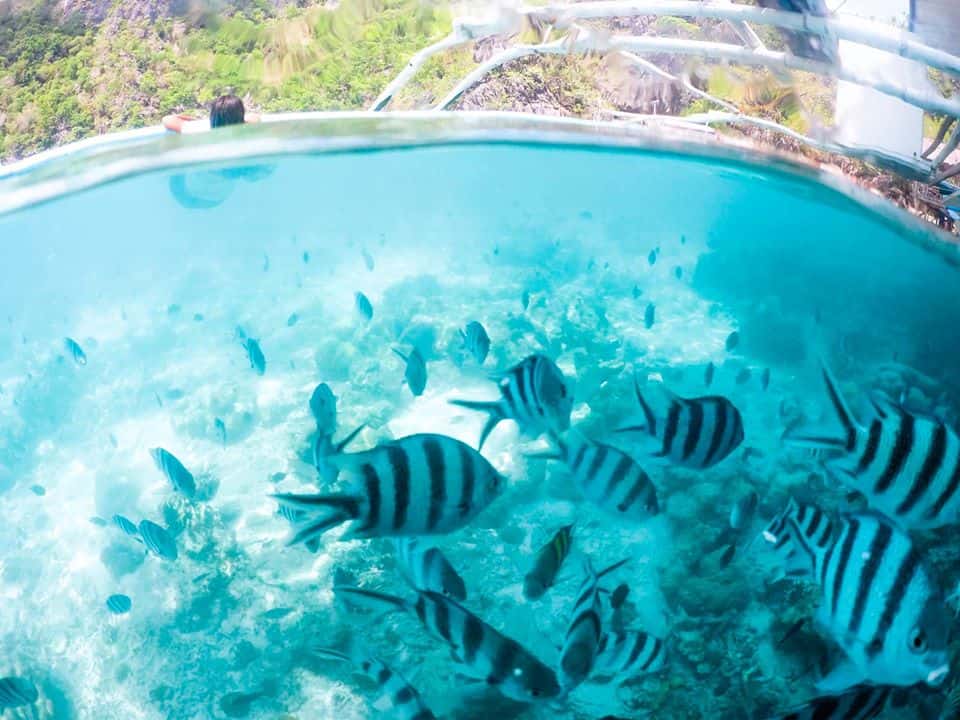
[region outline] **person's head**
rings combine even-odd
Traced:
[[[245,120],[245,111],[243,103],[241,99],[233,95],[224,95],[217,98],[212,104],[210,114],[210,124],[211,128],[215,128],[230,125],[239,124],[243,124]]]

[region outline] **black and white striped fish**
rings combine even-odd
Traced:
[[[791,497],[786,508],[768,524],[761,535],[777,555],[782,566],[783,576],[795,578],[812,577],[818,560],[826,551],[834,537],[836,524],[827,513],[815,506],[799,503]],[[794,541],[794,536],[798,532],[801,541]]]
[[[856,687],[841,695],[834,695],[819,697],[778,717],[776,720],[868,720],[878,717],[887,706],[892,690],[889,686],[869,686],[865,685]]]
[[[393,537],[446,534],[466,525],[498,496],[504,485],[504,479],[483,456],[462,442],[444,435],[418,434],[384,443],[368,451],[330,456],[327,461],[339,470],[348,473],[356,479],[352,489],[340,494],[309,495],[281,494],[272,496],[284,505],[307,511],[309,516],[291,540],[290,544],[306,542],[347,521],[355,521],[343,538]]]
[[[158,556],[164,559],[174,561],[178,559],[178,553],[175,541],[166,529],[148,520],[141,520],[139,527],[139,531],[147,548]]]
[[[418,349],[414,347],[409,354],[405,354],[399,350],[393,348],[393,352],[405,363],[405,370],[404,379],[414,396],[417,397],[423,394],[428,379],[426,363]]]
[[[394,720],[436,720],[436,717],[426,705],[419,693],[402,675],[392,670],[383,660],[358,646],[345,652],[325,647],[313,647],[310,652],[319,657],[349,663],[361,671],[376,683],[379,695],[372,705],[380,712],[386,712],[388,716]]]
[[[464,581],[449,561],[438,548],[431,546],[416,538],[405,537],[395,539],[398,566],[404,578],[414,590],[428,590],[441,593],[463,602],[467,595]]]
[[[572,434],[567,441],[556,441],[559,448],[559,453],[534,454],[530,457],[541,457],[561,460],[570,470],[576,487],[585,498],[602,509],[623,518],[640,522],[660,513],[655,487],[647,474],[639,464],[628,455],[612,446],[591,441],[577,434]]]
[[[167,478],[176,490],[188,498],[193,498],[196,493],[196,485],[194,477],[174,455],[163,448],[150,448],[150,453],[157,467]]]
[[[870,505],[904,528],[913,529],[933,528],[960,522],[960,437],[939,419],[914,415],[891,401],[874,396],[872,400],[876,415],[867,429],[858,424],[841,396],[829,371],[824,367],[822,371],[831,403],[844,430],[843,436],[837,437],[789,432],[784,437],[788,443],[800,446],[838,450],[841,454],[824,462],[825,469],[840,481],[863,494]]]
[[[602,637],[593,670],[593,676],[625,680],[646,673],[655,672],[663,668],[666,656],[665,644],[662,639],[641,631],[609,632]]]
[[[523,593],[526,598],[532,600],[538,599],[544,595],[548,589],[554,585],[558,572],[569,553],[573,537],[572,532],[574,526],[572,524],[560,528],[548,542],[537,553],[531,570],[525,575],[523,585]]]
[[[465,347],[479,365],[483,364],[489,352],[491,341],[483,325],[477,321],[471,321],[466,326],[465,330],[459,331]]]
[[[482,680],[505,696],[521,702],[529,702],[552,699],[561,695],[561,688],[554,671],[516,641],[501,633],[454,600],[439,593],[428,591],[419,591],[415,600],[409,601],[390,595],[345,585],[334,585],[334,592],[337,597],[351,605],[369,608],[380,611],[406,611],[415,614],[429,633],[448,644],[462,674]]]
[[[479,445],[481,449],[490,432],[504,419],[513,419],[518,425],[522,433],[533,436],[548,432],[558,434],[569,429],[573,398],[562,371],[545,355],[535,354],[528,357],[498,378],[501,399],[496,401],[480,401],[450,400],[452,404],[488,413],[489,417],[481,433]]]
[[[819,690],[829,693],[838,693],[864,682],[881,685],[941,684],[949,670],[947,648],[949,617],[941,591],[908,536],[878,513],[842,515],[837,521],[838,529],[824,551],[810,546],[792,518],[787,520],[791,542],[804,546],[803,551],[814,559],[813,577],[820,586],[821,601],[816,620],[844,650],[848,659],[817,685]]]
[[[0,711],[30,705],[36,702],[39,697],[39,693],[35,685],[28,679],[14,676],[0,677]]]
[[[561,651],[559,678],[561,686],[566,693],[582,683],[591,673],[597,656],[602,634],[601,607],[597,576],[587,558],[584,562],[585,577],[579,588]]]
[[[669,400],[669,407],[665,418],[657,418],[642,394],[635,378],[635,393],[644,416],[644,424],[622,428],[619,432],[644,432],[658,441],[659,447],[653,456],[659,458],[667,458],[677,465],[690,468],[705,469],[717,464],[733,452],[744,440],[744,431],[740,411],[727,399],[720,396],[708,396],[693,398],[683,398],[663,388]]]

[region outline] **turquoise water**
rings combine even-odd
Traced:
[[[810,623],[783,644],[777,642],[797,620],[814,615],[819,599],[811,583],[777,580],[762,547],[743,542],[729,565],[721,561],[732,503],[754,491],[760,500],[751,538],[795,496],[832,512],[864,506],[823,471],[824,455],[785,446],[780,437],[793,419],[832,417],[818,364],[825,360],[860,417],[870,392],[884,389],[911,412],[957,423],[960,283],[956,250],[905,216],[795,169],[688,148],[615,143],[559,128],[541,139],[513,134],[424,145],[267,153],[221,165],[193,164],[187,154],[168,170],[134,171],[76,193],[43,197],[0,218],[0,509],[0,675],[30,678],[40,700],[6,716],[29,718],[326,718],[404,717],[375,707],[376,683],[309,650],[357,639],[412,682],[438,717],[551,717],[766,718],[813,697],[825,654],[835,666],[836,643]],[[345,487],[319,479],[309,449],[317,427],[307,404],[317,383],[327,382],[337,398],[339,439],[364,422],[354,452],[416,433],[443,433],[476,448],[485,416],[447,402],[458,398],[495,400],[499,391],[489,377],[538,352],[554,360],[573,388],[572,431],[622,447],[644,467],[657,491],[661,513],[646,521],[626,521],[583,500],[562,463],[527,457],[550,447],[548,437],[522,436],[510,420],[497,425],[481,451],[506,479],[501,496],[462,529],[433,539],[465,580],[468,608],[555,669],[581,579],[583,553],[599,568],[630,557],[608,584],[627,583],[626,625],[664,639],[668,654],[662,670],[610,683],[585,682],[561,701],[520,704],[460,678],[449,651],[410,614],[377,616],[333,603],[333,572],[344,569],[363,587],[412,598],[386,538],[339,541],[340,528],[324,535],[318,553],[285,544],[292,532],[269,495]],[[638,417],[633,378],[659,403],[661,383],[681,396],[722,395],[744,416],[744,444],[722,462],[702,471],[655,460],[638,436],[613,433]],[[522,583],[537,550],[563,525],[576,522],[573,549],[556,586],[537,602],[523,598]],[[910,535],[948,595],[957,585],[956,552],[948,529]],[[162,560],[112,524],[114,514],[162,524],[176,540],[177,561]],[[175,490],[150,458],[154,446],[172,451],[198,480],[192,500]],[[429,371],[425,392],[413,398],[393,349],[422,351]],[[483,368],[465,354],[457,331],[478,319],[492,340]],[[914,694],[889,717],[937,717],[944,687]],[[237,336],[238,325],[263,348],[267,369],[258,375]],[[131,612],[112,615],[105,602],[116,593],[131,598]],[[65,351],[64,337],[76,339],[88,361],[81,366]],[[358,290],[372,301],[369,323],[354,308]],[[36,173],[75,177],[54,163]],[[716,367],[709,390],[703,380],[708,363]]]

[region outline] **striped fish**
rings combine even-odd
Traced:
[[[449,561],[438,548],[429,546],[417,539],[408,537],[395,539],[398,566],[405,580],[416,590],[428,590],[444,594],[459,601],[465,601],[467,594],[464,581]]]
[[[311,649],[313,654],[319,657],[348,663],[360,670],[376,683],[379,694],[373,705],[379,710],[389,709],[389,717],[398,720],[436,720],[436,717],[426,705],[417,690],[401,675],[393,670],[379,658],[358,647],[347,652],[324,647],[315,647]]]
[[[341,494],[318,495],[280,494],[272,496],[284,505],[308,511],[309,517],[291,539],[290,544],[310,541],[336,526],[348,521],[355,521],[343,539],[447,534],[464,527],[498,496],[504,485],[504,479],[483,456],[462,442],[444,435],[418,434],[384,443],[368,451],[330,456],[327,461],[339,470],[346,472],[358,479],[351,490]]]
[[[573,537],[572,533],[574,524],[560,528],[549,541],[538,551],[532,569],[524,576],[523,593],[526,598],[532,600],[538,599],[544,595],[548,589],[554,585],[558,572],[569,553]]]
[[[196,485],[194,477],[174,455],[165,449],[159,447],[150,449],[150,453],[157,467],[167,478],[176,490],[188,498],[193,498],[196,493]]]
[[[841,695],[819,697],[778,717],[777,720],[869,720],[878,716],[886,707],[892,691],[890,687],[882,686],[858,686]]]
[[[118,514],[113,516],[114,523],[128,536],[142,543],[137,525],[124,516]]]
[[[489,417],[481,433],[479,445],[481,449],[490,432],[504,419],[513,419],[518,425],[522,433],[533,436],[548,432],[555,434],[566,431],[569,427],[573,401],[572,393],[568,388],[562,371],[545,355],[535,354],[528,357],[498,378],[501,399],[496,401],[480,401],[450,400],[452,404],[488,413]]]
[[[665,644],[662,639],[641,631],[623,631],[606,633],[601,640],[593,671],[593,676],[623,680],[627,680],[642,674],[656,672],[664,667],[666,655]]]
[[[169,532],[160,526],[148,520],[141,520],[139,527],[139,531],[147,548],[161,558],[172,561],[177,560],[178,556],[177,548],[175,542]]]
[[[744,431],[740,411],[727,399],[720,396],[707,396],[695,398],[682,398],[664,388],[670,402],[666,418],[658,419],[642,394],[635,378],[635,392],[646,421],[642,425],[620,428],[620,432],[644,432],[657,440],[660,447],[653,457],[670,459],[674,464],[688,468],[705,469],[717,464],[733,452],[744,440]]]
[[[844,431],[843,437],[829,437],[792,431],[784,436],[788,443],[801,446],[838,450],[841,454],[824,462],[825,469],[840,481],[863,494],[871,506],[903,528],[912,529],[933,528],[960,522],[960,440],[955,432],[938,419],[911,414],[889,400],[878,397],[871,398],[876,414],[867,429],[858,424],[841,396],[829,371],[824,367],[822,372],[830,400]]]
[[[482,324],[476,321],[471,321],[466,326],[465,330],[458,331],[463,341],[465,349],[469,352],[479,365],[483,364],[489,352],[491,341],[485,329]]]
[[[393,348],[393,352],[405,363],[405,371],[404,378],[413,395],[417,397],[423,394],[428,378],[426,364],[424,358],[415,346],[407,356],[399,350]]]
[[[659,513],[659,507],[655,487],[644,469],[627,454],[609,445],[590,441],[576,434],[567,442],[557,441],[559,453],[548,453],[532,456],[558,459],[565,463],[573,476],[574,483],[584,498],[606,511],[623,518],[636,521],[643,521]]]
[[[37,688],[31,681],[21,677],[7,676],[0,679],[0,712],[6,709],[15,708],[33,704],[38,700],[39,696]]]
[[[783,567],[783,576],[797,578],[813,576],[817,558],[823,556],[834,537],[836,525],[828,515],[818,507],[799,503],[791,497],[786,508],[768,524],[762,533],[762,537],[771,547],[778,556]],[[798,542],[793,539],[795,533],[799,534],[802,542]]]
[[[114,594],[107,598],[106,605],[110,612],[119,615],[128,613],[132,607],[132,601],[128,596],[120,594]]]
[[[585,577],[579,589],[561,652],[559,679],[565,694],[582,683],[590,675],[597,655],[602,633],[601,606],[597,576],[588,560],[584,561]]]
[[[940,591],[909,537],[877,513],[843,515],[837,520],[838,530],[824,550],[814,549],[792,519],[787,520],[791,537],[814,561],[813,576],[820,588],[821,602],[816,621],[840,644],[848,659],[817,685],[819,690],[829,693],[838,693],[863,682],[881,685],[941,684],[949,670],[946,647],[949,628],[949,617]]]
[[[554,671],[516,641],[502,634],[451,598],[431,591],[419,591],[415,601],[407,601],[394,596],[344,585],[334,585],[334,593],[348,604],[384,611],[404,611],[414,613],[431,635],[448,644],[463,674],[483,680],[506,697],[522,702],[548,700],[561,696],[561,689]]]

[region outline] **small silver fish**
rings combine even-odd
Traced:
[[[368,322],[372,320],[374,312],[372,304],[365,294],[358,292],[355,295],[355,305],[358,311],[366,320]]]
[[[523,310],[526,311],[529,307],[531,299],[530,291],[524,290],[521,298]]]
[[[740,370],[735,379],[736,384],[741,385],[747,383],[751,379],[752,375],[751,369],[747,367]]]
[[[704,383],[707,388],[712,384],[715,372],[715,368],[714,363],[710,362],[705,370]]]
[[[651,267],[656,263],[657,258],[657,254],[655,250],[651,250],[648,256],[648,262]]]
[[[214,422],[215,431],[216,431],[218,438],[223,446],[226,446],[227,440],[227,434],[226,427],[224,422],[221,418],[217,417]]]
[[[258,375],[264,375],[266,367],[266,363],[264,355],[258,341],[248,336],[244,341],[243,345],[247,353],[251,368],[255,370]]]
[[[740,334],[736,331],[732,331],[728,336],[725,342],[725,347],[728,352],[736,348],[739,344],[740,340]]]
[[[85,366],[87,363],[87,359],[86,355],[81,347],[74,339],[67,337],[64,342],[65,347],[75,363],[79,366]]]
[[[405,362],[406,366],[404,378],[412,393],[416,397],[422,395],[425,389],[427,381],[427,370],[424,358],[417,349],[413,348],[408,356],[396,349],[392,349],[394,353]]]
[[[368,271],[372,272],[375,266],[374,259],[370,253],[366,249],[362,249],[362,254],[364,261],[366,267]]]
[[[158,469],[167,477],[174,489],[188,498],[193,498],[196,493],[196,484],[193,474],[187,470],[177,457],[163,448],[150,448],[150,453]]]
[[[337,420],[337,399],[327,383],[319,383],[311,395],[309,406],[311,412],[316,422],[318,432],[322,434],[331,434],[336,430]]]
[[[761,390],[766,391],[769,386],[771,372],[769,366],[763,370],[761,377]]]
[[[748,528],[752,522],[758,505],[758,495],[755,491],[748,494],[735,502],[731,510],[729,521],[730,527],[734,530],[739,532]]]
[[[651,329],[655,322],[655,304],[651,302],[647,305],[644,316],[644,322],[646,329]]]
[[[128,596],[119,594],[109,596],[105,604],[112,614],[120,615],[128,613],[132,607],[132,601]]]
[[[294,312],[288,318],[286,323],[288,327],[293,327],[298,322],[299,318],[298,314]]]

